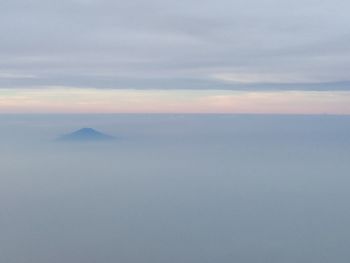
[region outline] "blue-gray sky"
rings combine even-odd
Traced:
[[[17,0],[2,0],[0,6],[0,88],[61,86],[72,87],[162,89],[254,89],[345,90],[350,87],[347,83],[350,79],[348,69],[350,65],[349,46],[350,34],[348,26],[350,22],[348,14],[350,4],[344,0],[327,1],[303,0],[290,1],[272,0],[220,0],[216,1],[202,0],[177,1],[173,0],[135,0],[131,1],[87,0],[66,0],[58,1],[36,0],[21,1]]]

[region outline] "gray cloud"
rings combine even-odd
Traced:
[[[56,2],[40,0],[25,1],[13,0],[9,1],[3,0],[0,5],[0,88],[60,85],[69,86],[107,88],[128,88],[239,89],[304,89],[319,90],[346,89],[350,88],[347,69],[350,64],[350,33],[347,26],[350,21],[347,12],[350,6],[345,0],[329,1],[297,0],[292,3],[288,1],[267,0],[233,1],[224,0],[214,1],[137,0],[131,2],[102,0],[67,0]],[[241,75],[248,81],[241,82]],[[222,75],[229,76],[222,79],[217,77]]]

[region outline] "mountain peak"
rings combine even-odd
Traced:
[[[99,141],[112,140],[114,137],[111,136],[98,131],[92,128],[82,128],[74,132],[67,134],[64,135],[59,138],[59,140],[64,141]]]
[[[82,128],[78,130],[74,133],[90,134],[95,134],[100,133],[100,132],[92,128]]]

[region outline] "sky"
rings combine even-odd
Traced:
[[[303,0],[288,1],[280,0],[189,0],[185,1],[165,0],[136,0],[130,1],[92,0],[66,0],[58,1],[36,0],[3,0],[0,4],[0,112],[144,112],[285,113],[350,114],[350,79],[348,72],[350,61],[349,3],[344,0],[327,1]]]

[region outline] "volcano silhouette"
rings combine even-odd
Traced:
[[[61,141],[79,141],[83,142],[94,141],[105,141],[114,139],[114,137],[100,132],[95,130],[91,128],[83,128],[81,129],[76,131],[62,136],[58,139]]]

